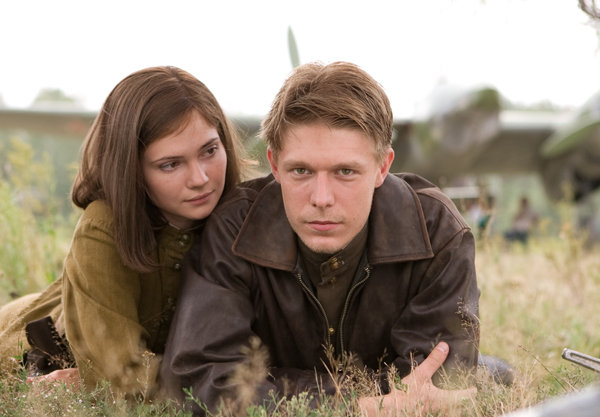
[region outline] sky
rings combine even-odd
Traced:
[[[367,1],[309,0],[298,1],[280,0],[172,0],[168,2],[149,0],[11,0],[0,3],[0,96],[7,107],[28,107],[42,88],[57,88],[78,99],[87,110],[98,110],[113,87],[128,74],[145,67],[157,65],[174,65],[187,70],[205,83],[230,115],[264,115],[281,85],[291,70],[287,39],[288,26],[293,29],[302,62],[319,61],[325,63],[341,60],[357,63],[380,82],[390,97],[395,117],[410,117],[421,108],[436,86],[443,84],[465,87],[487,85],[495,87],[509,100],[526,105],[548,100],[562,106],[578,106],[600,88],[600,35],[577,5],[577,0],[371,0]]]

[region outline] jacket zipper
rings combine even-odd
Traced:
[[[325,311],[322,305],[312,291],[308,287],[304,282],[302,278],[302,273],[297,273],[296,276],[300,284],[303,289],[313,300],[319,308],[322,315],[325,320],[326,328],[327,339],[328,345],[331,345],[331,335],[329,331],[330,327]]]
[[[369,279],[370,275],[370,267],[367,265],[364,269],[366,274],[363,279],[362,279],[353,285],[348,292],[340,320],[339,328],[340,349],[342,353],[344,350],[344,344],[343,327],[346,314],[349,306],[349,302],[353,292],[359,286]]]

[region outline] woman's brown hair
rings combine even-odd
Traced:
[[[148,198],[140,160],[144,150],[151,142],[177,132],[184,126],[193,111],[198,111],[208,122],[216,128],[227,155],[227,168],[224,194],[240,181],[242,161],[239,155],[241,148],[237,135],[214,96],[204,84],[187,72],[175,67],[163,66],[143,69],[128,76],[118,83],[106,99],[83,144],[81,167],[74,182],[71,197],[75,205],[85,209],[93,200],[104,199],[114,214],[114,236],[115,244],[124,264],[138,271],[147,271],[155,267],[151,252],[156,246],[155,231],[166,223],[159,211]]]

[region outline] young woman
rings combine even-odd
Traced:
[[[202,222],[214,209],[222,194],[239,182],[244,165],[239,156],[239,142],[217,101],[204,84],[185,71],[172,67],[153,67],[136,72],[123,79],[110,93],[92,126],[83,145],[81,166],[72,190],[72,201],[84,211],[77,225],[61,276],[41,294],[25,296],[0,309],[0,368],[5,371],[20,365],[19,355],[24,351],[26,363],[32,373],[47,374],[57,369],[68,368],[56,379],[81,378],[89,388],[102,380],[108,380],[114,390],[129,394],[151,395],[156,388],[156,378],[179,288],[182,258],[204,226]]]

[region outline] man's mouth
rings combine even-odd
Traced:
[[[331,221],[313,221],[309,222],[309,224],[314,230],[323,232],[324,231],[329,231],[335,228],[339,223]]]

